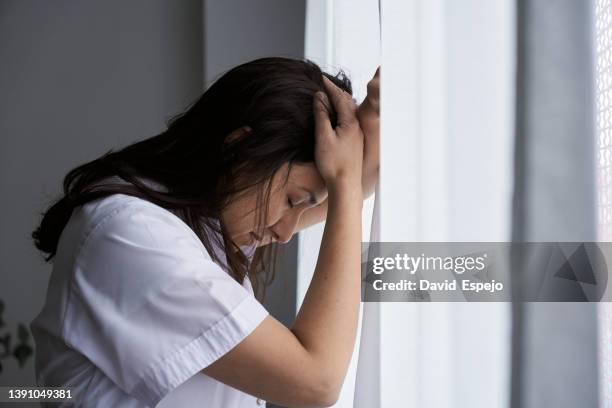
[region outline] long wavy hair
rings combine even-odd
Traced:
[[[130,145],[118,151],[111,150],[100,157],[72,169],[63,179],[63,195],[42,214],[42,221],[32,234],[36,247],[46,255],[45,260],[50,262],[56,253],[60,236],[74,209],[88,202],[114,194],[125,194],[142,198],[171,211],[185,222],[197,235],[215,262],[220,262],[213,249],[213,244],[223,249],[227,258],[227,272],[241,285],[246,275],[250,279],[256,295],[274,279],[279,244],[275,243],[255,249],[251,263],[241,249],[228,235],[220,214],[233,199],[253,187],[257,187],[257,229],[266,223],[272,176],[285,164],[314,162],[314,131],[313,98],[316,91],[324,91],[323,75],[352,95],[351,82],[341,70],[336,76],[325,73],[312,61],[277,57],[258,59],[235,67],[219,78],[187,109],[168,121],[166,130],[157,135]],[[253,130],[248,136],[229,141],[226,136],[245,125]],[[336,126],[336,111],[328,105],[332,126]],[[113,175],[121,178],[124,183],[102,182]],[[164,187],[163,192],[142,180],[149,180]]]

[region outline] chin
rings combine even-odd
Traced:
[[[250,240],[250,234],[246,233],[248,234],[242,234],[236,235],[231,237],[231,239],[235,245],[240,246],[248,245]]]

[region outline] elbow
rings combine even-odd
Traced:
[[[295,387],[301,390],[301,401],[294,405],[302,408],[324,408],[332,406],[338,402],[348,367],[334,359],[330,359],[328,355],[311,352],[309,358],[306,359],[296,379],[301,383],[301,387]]]
[[[339,393],[334,393],[332,394],[328,394],[324,396],[320,403],[320,407],[325,408],[330,407],[334,405],[338,402],[339,397]]]
[[[339,399],[340,390],[333,387],[324,382],[311,381],[308,388],[302,388],[299,396],[295,396],[287,400],[279,401],[284,406],[289,406],[297,408],[326,408],[335,405]]]
[[[320,394],[317,399],[315,405],[318,408],[325,408],[330,407],[336,404],[339,398],[339,392],[327,392]]]
[[[306,406],[309,408],[325,408],[330,407],[336,404],[339,398],[339,393],[329,392],[323,392],[318,394],[313,395],[311,402]]]
[[[320,378],[318,383],[315,387],[315,389],[312,395],[313,397],[312,406],[318,408],[323,408],[332,406],[336,404],[339,398],[341,387],[342,382],[328,377],[327,378],[323,377],[325,378]]]

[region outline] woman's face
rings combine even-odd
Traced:
[[[256,221],[257,213],[260,209],[256,207],[258,189],[263,189],[262,185],[249,190],[228,205],[222,215],[223,221],[229,235],[237,245],[249,245],[256,244],[260,246],[276,241],[283,243],[288,242],[296,230],[298,222],[305,211],[323,202],[327,197],[327,188],[314,163],[293,164],[290,169],[288,163],[276,172],[272,180],[267,217],[267,221],[264,225],[263,230],[257,231]],[[289,174],[285,185],[285,178],[289,169]]]

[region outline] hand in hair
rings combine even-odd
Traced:
[[[315,93],[313,105],[315,120],[315,162],[322,177],[325,181],[329,189],[333,189],[337,183],[345,182],[361,184],[363,153],[363,133],[359,125],[356,114],[357,108],[350,95],[339,88],[324,76],[324,82],[326,93],[320,92]],[[329,100],[338,115],[337,124],[334,130],[331,124],[328,112]]]

